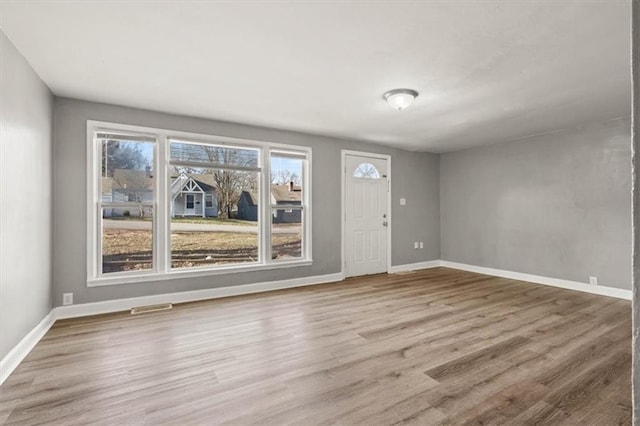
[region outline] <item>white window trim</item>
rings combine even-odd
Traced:
[[[107,122],[87,120],[87,287],[167,280],[283,268],[307,266],[312,264],[312,210],[311,201],[312,184],[311,179],[312,149],[309,147],[196,133]],[[167,145],[170,138],[184,138],[190,141],[205,143],[236,145],[260,149],[262,170],[260,176],[261,198],[258,211],[260,261],[256,263],[225,266],[170,269],[170,230],[171,208],[169,201],[171,191],[167,173],[170,151]],[[111,273],[106,275],[99,275],[101,243],[101,237],[98,233],[100,220],[100,180],[96,173],[100,166],[101,150],[98,150],[94,138],[96,130],[108,130],[138,133],[156,137],[157,141],[154,150],[154,168],[157,172],[154,183],[155,197],[155,216],[153,222],[153,255],[154,269],[148,271]],[[302,158],[306,158],[303,169],[303,181],[306,185],[303,192],[303,235],[302,258],[291,260],[271,260],[271,248],[270,155],[271,151],[290,151]]]

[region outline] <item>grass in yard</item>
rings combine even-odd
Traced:
[[[258,262],[258,234],[234,232],[174,232],[171,234],[172,268],[194,267],[208,265]],[[150,230],[103,229],[103,273],[152,269],[152,240]],[[278,234],[273,236],[273,242],[272,251],[275,258],[290,258],[301,257],[301,240],[299,234]]]
[[[102,249],[103,259],[103,273],[130,271],[152,269],[152,232],[148,230],[103,229],[103,245]]]
[[[215,232],[172,232],[171,236],[172,264],[173,268],[192,267],[211,264],[258,262],[258,239],[257,234],[247,233]]]

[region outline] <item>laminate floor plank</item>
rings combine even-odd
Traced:
[[[119,313],[57,321],[0,389],[0,425],[62,424],[143,425],[173,424],[278,425],[380,425],[403,424],[440,425],[537,424],[631,425],[631,306],[627,301],[444,268],[436,268],[403,275],[382,274],[323,285],[175,305],[173,310],[137,315]]]

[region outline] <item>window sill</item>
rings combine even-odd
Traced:
[[[311,259],[303,259],[292,261],[278,261],[267,264],[239,265],[209,269],[194,268],[172,271],[165,273],[152,272],[127,275],[108,276],[99,278],[92,278],[87,280],[87,287],[93,287],[128,284],[132,284],[156,281],[162,281],[220,275],[236,273],[289,268],[313,265]]]

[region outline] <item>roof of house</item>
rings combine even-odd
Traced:
[[[282,185],[271,184],[271,191],[272,195],[276,202],[301,202],[301,187],[297,186],[292,186],[292,192],[290,185],[286,184]]]
[[[193,179],[200,186],[203,191],[208,192],[214,191],[216,188],[216,184],[214,178],[215,177],[211,174],[184,173],[185,175]],[[172,176],[173,179],[178,176]]]
[[[102,177],[101,180],[102,193],[111,192],[113,188],[113,178],[109,177]]]
[[[242,197],[243,196],[246,198],[247,202],[250,206],[254,206],[259,204],[258,203],[259,198],[257,193],[249,191],[242,191],[241,196]]]
[[[142,170],[116,169],[113,173],[113,177],[105,179],[111,179],[111,189],[126,189],[130,191],[153,190],[153,178],[148,176],[146,171]]]
[[[301,187],[293,186],[293,191],[290,191],[290,186],[286,184],[282,185],[272,184],[271,189],[272,202],[279,203],[299,203],[301,200]],[[246,198],[249,205],[258,205],[259,198],[257,193],[250,191],[243,191],[242,194]]]

